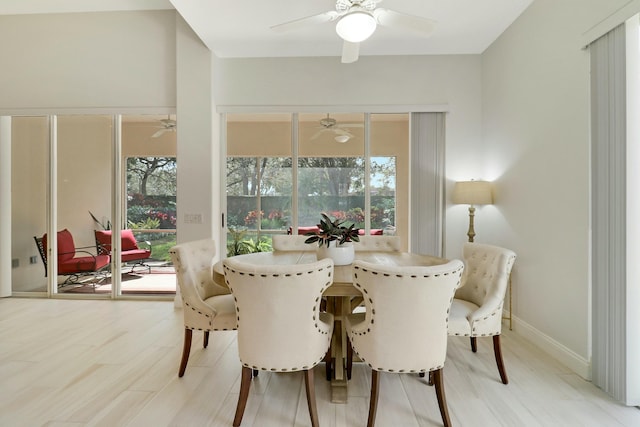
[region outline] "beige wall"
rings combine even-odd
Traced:
[[[143,11],[134,12],[79,13],[61,14],[0,16],[0,39],[13,42],[0,44],[0,57],[4,58],[0,73],[2,92],[0,99],[0,112],[7,115],[35,112],[59,113],[72,110],[110,108],[112,113],[122,113],[125,109],[154,108],[176,108],[176,70],[175,11]]]
[[[605,0],[586,2],[580,0],[536,0],[506,32],[483,55],[483,138],[481,160],[487,177],[496,181],[496,206],[479,213],[487,218],[486,228],[495,242],[510,247],[518,253],[513,276],[515,313],[519,332],[540,345],[583,376],[589,377],[591,352],[590,285],[590,177],[589,52],[581,47],[583,34],[625,4],[627,0]]]

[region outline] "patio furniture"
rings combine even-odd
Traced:
[[[145,263],[151,256],[151,243],[145,240],[145,244],[148,245],[148,249],[140,248],[136,239],[131,229],[126,229],[121,231],[121,260],[123,264],[131,264],[131,268],[130,272],[133,272],[136,266],[141,266],[147,268],[151,273],[151,266]],[[95,241],[97,253],[103,255],[111,255],[112,247],[112,230],[94,230],[95,236]]]
[[[107,276],[101,273],[101,271],[110,265],[110,256],[105,254],[93,254],[87,250],[94,247],[76,247],[72,235],[67,228],[57,233],[57,249],[58,253],[57,272],[58,276],[69,276],[59,286],[81,283],[81,277],[88,277],[102,281]],[[45,277],[48,275],[47,238],[46,232],[41,238],[34,236],[35,242],[44,265],[45,273]]]

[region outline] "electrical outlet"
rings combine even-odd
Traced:
[[[198,213],[189,213],[184,215],[184,223],[187,224],[202,224],[202,214]]]
[[[12,268],[18,268],[19,266],[19,259],[12,259]]]
[[[37,262],[37,257],[35,256],[31,256],[29,259],[30,264],[36,264]]]

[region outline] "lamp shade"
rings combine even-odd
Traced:
[[[486,181],[475,181],[466,181],[456,182],[453,192],[453,203],[458,204],[480,205],[487,204],[492,204],[493,202],[491,183]]]
[[[356,10],[346,14],[341,17],[336,25],[336,32],[343,40],[354,43],[357,43],[365,40],[371,36],[375,30],[377,25],[374,17],[369,12],[361,10]]]

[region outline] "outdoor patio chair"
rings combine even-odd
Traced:
[[[138,243],[131,229],[126,229],[121,231],[121,260],[123,264],[131,264],[131,268],[130,272],[133,272],[136,266],[147,268],[150,274],[152,267],[145,262],[150,259],[152,253],[151,244],[148,240],[144,242],[149,248],[140,248]],[[95,241],[97,253],[103,255],[111,255],[112,247],[112,230],[95,230]]]
[[[81,278],[88,277],[93,283],[104,280],[107,276],[101,272],[108,267],[110,263],[110,256],[103,254],[93,254],[86,249],[94,249],[91,247],[76,247],[71,233],[67,229],[57,232],[57,239],[58,257],[57,272],[59,276],[69,276],[59,286],[82,283]],[[47,245],[47,234],[45,233],[41,238],[33,236],[45,268],[45,278],[48,274]]]

